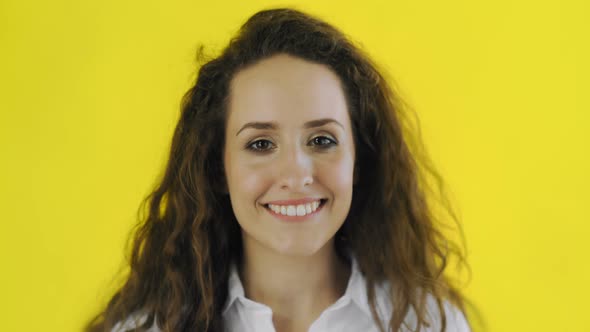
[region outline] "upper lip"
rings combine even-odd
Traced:
[[[270,204],[277,205],[298,205],[303,204],[310,203],[321,200],[323,198],[300,198],[302,199],[286,200],[279,200],[271,201],[264,204],[266,205]]]

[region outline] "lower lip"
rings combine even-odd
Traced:
[[[316,210],[309,214],[307,214],[303,216],[290,216],[286,215],[278,214],[269,208],[265,207],[264,208],[273,216],[283,221],[290,222],[301,222],[306,221],[314,217],[321,211],[326,203],[327,202],[322,200],[321,204],[319,206]]]

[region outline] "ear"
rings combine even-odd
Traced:
[[[227,181],[224,164],[222,164],[221,169],[220,169],[215,177],[216,178],[214,190],[220,193],[228,195],[229,191]]]
[[[353,172],[353,185],[355,185],[358,183],[359,177],[360,167],[357,162],[355,164]]]
[[[229,192],[226,178],[224,172],[223,172],[218,173],[213,177],[215,178],[211,184],[213,187],[213,191],[218,193],[225,194],[229,194]]]
[[[229,192],[227,182],[225,176],[221,177],[221,180],[219,184],[218,191],[224,194],[229,194]]]

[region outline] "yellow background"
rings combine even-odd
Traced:
[[[215,54],[253,12],[275,5],[292,5],[328,20],[351,36],[393,76],[400,91],[421,117],[425,142],[449,185],[463,220],[474,277],[465,292],[480,307],[490,331],[590,331],[589,299],[589,262],[590,150],[589,1],[470,1],[466,0],[426,1],[324,1],[277,2],[273,1],[37,1],[1,0],[0,5],[0,173],[1,331],[76,331],[110,296],[112,278],[123,258],[124,239],[135,220],[135,212],[162,169],[179,108],[180,97],[195,78],[194,56],[198,43],[204,43]]]

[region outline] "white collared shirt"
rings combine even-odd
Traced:
[[[368,301],[365,279],[360,270],[354,255],[349,254],[351,265],[351,275],[344,295],[334,303],[324,310],[321,314],[311,325],[308,332],[379,332],[378,327],[372,317]],[[245,297],[244,289],[238,274],[236,265],[231,263],[228,284],[229,292],[227,301],[223,309],[223,318],[227,332],[276,332],[272,320],[272,309],[266,305],[251,300]],[[384,328],[391,317],[392,307],[389,297],[389,284],[376,285],[375,293],[376,297],[376,309],[382,319]],[[447,316],[447,332],[471,332],[463,313],[446,301],[444,308]],[[422,330],[428,332],[440,332],[440,318],[434,297],[429,297],[427,303],[428,317],[432,323],[430,327]],[[113,328],[112,332],[121,332],[143,323],[147,319],[147,315],[137,315],[130,317],[124,322],[120,322]],[[411,310],[406,317],[405,323],[414,329],[417,321],[415,313]],[[156,319],[148,332],[159,332]]]

